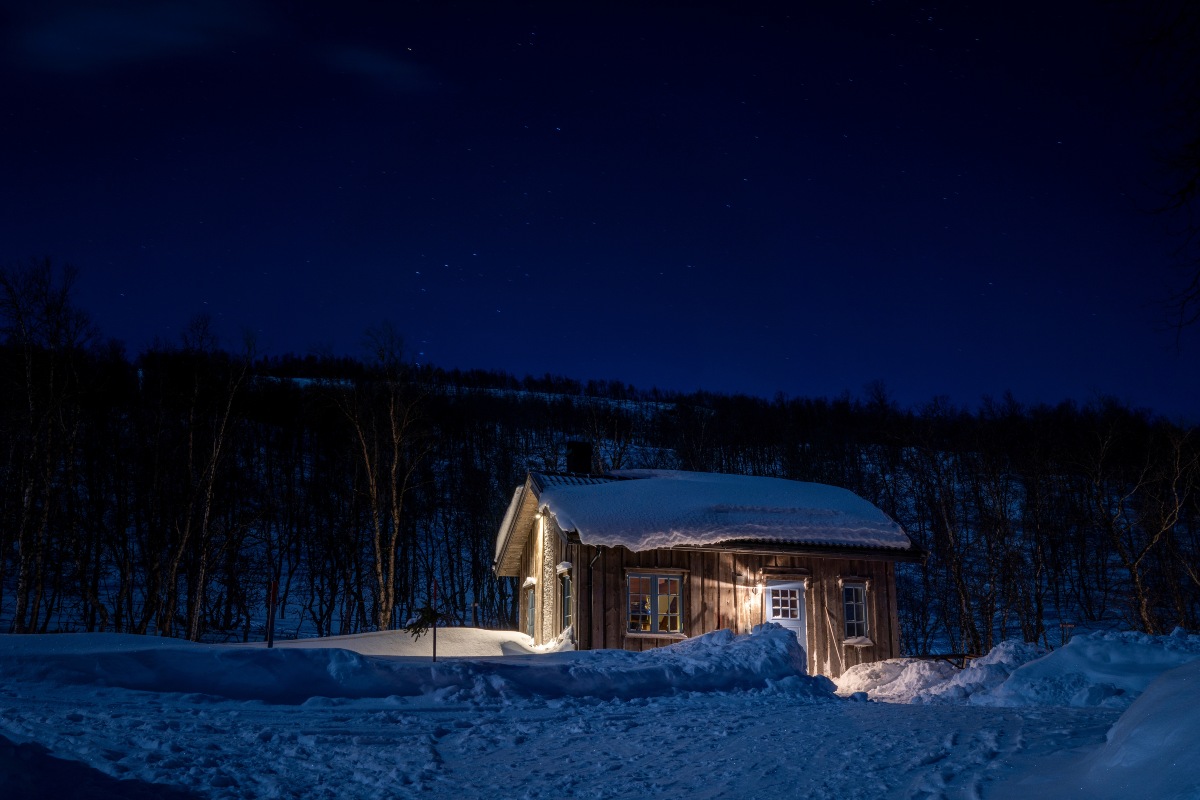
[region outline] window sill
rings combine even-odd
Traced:
[[[865,647],[874,647],[874,642],[867,637],[858,636],[846,639],[843,641],[843,645],[849,647],[856,647],[860,648]]]
[[[688,638],[686,634],[680,633],[657,633],[635,632],[626,631],[624,635],[626,638],[637,639],[661,639],[682,640]]]

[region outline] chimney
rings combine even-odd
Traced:
[[[567,441],[566,446],[566,472],[577,474],[588,474],[592,473],[593,451],[591,443],[584,441]]]

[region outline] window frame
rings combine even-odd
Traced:
[[[536,624],[537,598],[536,585],[531,583],[525,586],[525,597],[523,598],[526,609],[526,634],[536,640]]]
[[[630,637],[686,638],[686,612],[687,570],[651,568],[627,568],[625,576],[625,626],[624,635]],[[643,614],[649,616],[650,629],[633,628],[632,612],[633,606],[632,591],[634,579],[647,579],[651,581],[651,591],[645,596],[648,603]],[[657,581],[664,580],[678,581],[678,593],[662,595],[658,590]],[[676,611],[663,611],[658,608],[660,596],[676,597]],[[663,617],[674,617],[677,622],[678,630],[663,630],[660,626],[660,622]]]
[[[803,609],[805,588],[801,582],[771,586],[768,582],[765,588],[767,605],[765,607],[767,621],[786,620],[802,620],[804,616]],[[788,601],[786,605],[787,614],[776,613],[784,609],[784,603],[779,601],[785,597]]]
[[[572,591],[572,582],[570,569],[559,572],[560,632],[572,626],[573,622]]]
[[[861,578],[852,578],[847,577],[838,580],[842,596],[842,618],[844,642],[869,642],[871,633],[869,608],[870,580]],[[856,591],[859,596],[856,600],[847,599],[847,593],[851,591]],[[861,610],[861,619],[856,613],[851,620],[850,608],[856,608]],[[852,632],[851,625],[856,626]]]

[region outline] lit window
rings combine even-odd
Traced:
[[[846,639],[851,639],[860,637],[864,638],[868,636],[868,631],[866,617],[866,586],[862,583],[845,583],[843,587],[845,630]]]
[[[631,573],[628,577],[627,589],[628,603],[628,631],[638,633],[682,633],[682,574],[639,574]]]

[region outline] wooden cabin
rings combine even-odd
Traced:
[[[921,553],[897,523],[868,501],[838,487],[772,478],[656,470],[622,470],[601,475],[533,472],[515,491],[498,535],[494,568],[498,575],[517,578],[520,586],[520,628],[542,645],[567,636],[577,649],[619,648],[640,651],[725,627],[744,634],[767,620],[795,631],[807,654],[809,673],[837,677],[849,666],[899,656],[895,562],[918,559]]]

